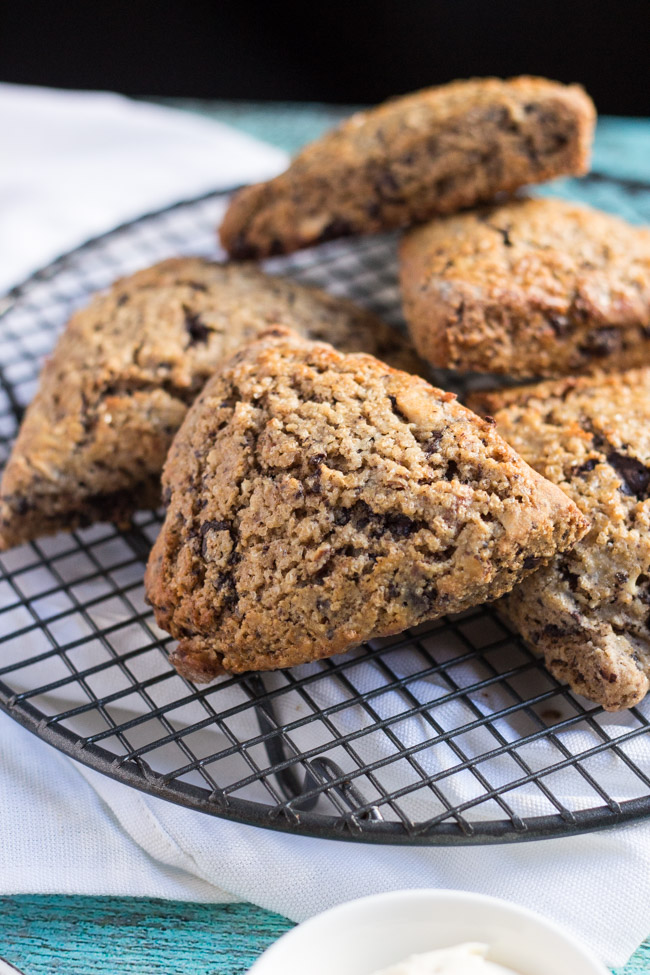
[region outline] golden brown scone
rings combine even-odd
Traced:
[[[580,693],[612,711],[632,706],[647,694],[650,675],[650,367],[615,375],[600,375],[549,382],[473,397],[471,404],[494,415],[499,433],[541,474],[559,485],[591,522],[592,529],[571,551],[553,559],[547,566],[532,574],[497,605],[532,647],[543,652],[550,671]]]
[[[566,174],[580,175],[587,172],[595,119],[594,105],[580,86],[567,86],[540,78],[522,77],[504,81],[494,78],[459,81],[407,95],[355,115],[296,155],[288,170],[271,181],[240,190],[230,205],[220,230],[222,244],[234,259],[252,259],[291,251],[342,236],[373,233],[418,222],[492,199],[498,193]]]
[[[444,613],[458,611],[504,593],[537,565],[574,544],[588,524],[562,491],[533,472],[487,424],[455,401],[455,397],[365,355],[342,355],[328,345],[307,341],[279,327],[238,352],[216,372],[189,413],[170,450],[162,479],[168,514],[149,559],[145,586],[158,623],[180,641],[171,658],[181,674],[196,681],[208,681],[224,670],[234,672],[285,667],[339,653],[370,638],[391,634]]]
[[[188,408],[217,364],[237,347],[277,320],[315,338],[324,338],[347,351],[368,351],[400,367],[416,370],[422,366],[406,339],[371,313],[346,301],[284,279],[266,275],[254,268],[222,265],[195,258],[171,259],[119,281],[71,318],[42,374],[39,390],[26,414],[0,486],[0,550],[48,533],[100,520],[123,520],[136,508],[154,507],[160,501],[160,475],[167,450]]]
[[[556,376],[600,367],[610,369],[635,366],[650,361],[650,229],[631,225],[611,215],[561,199],[542,198],[513,201],[496,207],[450,217],[407,232],[400,248],[400,275],[405,316],[418,351],[428,361],[440,367],[523,376]]]

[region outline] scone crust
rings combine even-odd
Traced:
[[[101,520],[125,521],[136,508],[156,507],[160,500],[160,476],[166,453],[188,407],[221,359],[272,323],[280,321],[305,334],[330,341],[347,351],[369,351],[399,367],[416,370],[422,366],[407,340],[373,314],[349,302],[282,278],[271,277],[252,267],[222,265],[195,257],[168,260],[119,281],[71,318],[42,374],[38,391],[25,416],[0,486],[0,550],[48,533]]]
[[[400,274],[404,311],[414,343],[422,356],[438,367],[527,377],[575,374],[597,367],[611,369],[638,366],[650,361],[650,229],[631,225],[617,217],[561,199],[543,198],[511,201],[503,205],[448,217],[407,232],[400,246]]]
[[[366,234],[416,223],[492,199],[497,194],[566,174],[580,175],[587,171],[595,118],[594,105],[580,86],[567,86],[540,78],[522,77],[508,80],[492,78],[461,81],[400,97],[354,116],[301,151],[283,174],[268,182],[246,188],[234,197],[220,230],[222,244],[233,259],[248,259],[288,252],[323,241],[353,234]]]
[[[341,652],[372,637],[394,634],[418,623],[501,595],[526,573],[582,536],[588,525],[564,493],[534,473],[494,431],[493,427],[423,380],[392,369],[367,355],[342,355],[328,345],[306,341],[281,327],[240,351],[218,370],[190,411],[171,448],[162,479],[169,511],[148,563],[145,588],[159,624],[180,641],[171,658],[181,674],[205,682],[224,670],[237,672],[285,667]]]
[[[497,605],[531,646],[543,652],[550,671],[579,693],[613,711],[632,706],[648,692],[650,676],[650,367],[617,374],[565,379],[476,396],[470,402],[474,408],[487,411],[495,417],[498,431],[537,471],[560,486],[592,524],[590,531],[571,551],[553,559],[548,565],[527,578]]]

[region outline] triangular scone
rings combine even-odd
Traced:
[[[71,318],[42,374],[38,393],[27,411],[0,486],[0,550],[54,531],[102,520],[123,520],[136,508],[155,506],[160,500],[159,480],[166,453],[188,407],[221,360],[272,323],[280,322],[312,337],[323,338],[346,351],[366,351],[410,371],[422,366],[405,339],[373,314],[323,292],[246,267],[226,266],[196,258],[171,259],[120,281]]]
[[[503,594],[535,566],[571,546],[586,530],[587,522],[562,491],[532,471],[490,425],[423,380],[392,369],[368,355],[341,355],[329,345],[309,342],[280,327],[238,352],[218,370],[190,411],[170,450],[162,481],[168,512],[147,567],[146,589],[158,623],[181,641],[172,658],[180,673],[197,681],[208,681],[224,669],[233,672],[284,667],[341,652],[372,637],[383,636]]]
[[[631,225],[617,216],[561,199],[531,198],[448,217],[408,231],[400,246],[400,274],[405,316],[419,354],[438,367],[530,377],[568,375],[598,368],[619,369],[650,363],[650,228]]]
[[[579,86],[568,86],[540,78],[523,77],[506,80],[488,78],[459,81],[396,98],[370,110],[357,113],[334,130],[302,149],[286,171],[270,181],[243,189],[234,197],[220,229],[222,244],[234,259],[248,259],[283,253],[337,237],[370,233],[405,226],[491,200],[497,194],[566,174],[580,175],[587,171],[595,118],[594,104]]]
[[[593,526],[573,550],[558,557],[525,580],[497,605],[532,647],[544,653],[548,669],[575,690],[612,711],[632,706],[649,691],[650,677],[650,367],[623,373],[542,383],[475,397],[472,402],[495,416],[498,432],[540,473],[558,484],[579,506]]]

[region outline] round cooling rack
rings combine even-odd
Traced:
[[[250,824],[319,837],[405,844],[466,844],[535,839],[604,827],[650,814],[650,705],[644,703],[626,712],[609,714],[560,685],[489,607],[480,607],[334,658],[285,671],[224,678],[200,689],[178,676],[166,658],[170,638],[157,628],[144,598],[143,575],[147,554],[161,522],[160,513],[140,512],[128,532],[107,524],[39,540],[0,555],[0,707],[21,724],[74,759],[140,790],[204,812]],[[215,232],[228,196],[216,193],[151,214],[88,242],[37,273],[3,299],[0,323],[0,463],[5,460],[23,409],[34,393],[40,365],[71,312],[115,278],[174,254],[219,255]],[[364,303],[400,326],[393,236],[338,242],[267,262],[266,267]],[[583,181],[558,184],[551,192],[591,202],[636,221],[650,221],[650,184],[626,183],[598,173]],[[449,387],[452,377],[438,375],[436,381]]]

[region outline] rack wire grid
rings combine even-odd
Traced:
[[[157,628],[144,598],[143,573],[148,551],[161,523],[161,513],[139,512],[129,532],[106,524],[38,540],[0,555],[0,707],[32,732],[78,761],[148,793],[212,814],[246,823],[320,837],[406,844],[468,844],[533,839],[608,826],[650,814],[650,708],[644,704],[620,714],[608,714],[558,683],[488,605],[318,663],[262,675],[229,676],[199,688],[179,677],[166,659],[170,638]],[[35,391],[40,364],[72,311],[115,278],[170,255],[190,253],[219,257],[214,229],[223,213],[228,196],[217,192],[146,216],[90,241],[36,273],[4,299],[0,323],[0,462],[7,455],[23,410]],[[400,321],[393,236],[338,242],[267,262],[269,272],[281,272],[368,305],[399,327]],[[650,186],[594,175],[586,181],[561,183],[553,192],[589,200],[636,220],[650,219]]]

